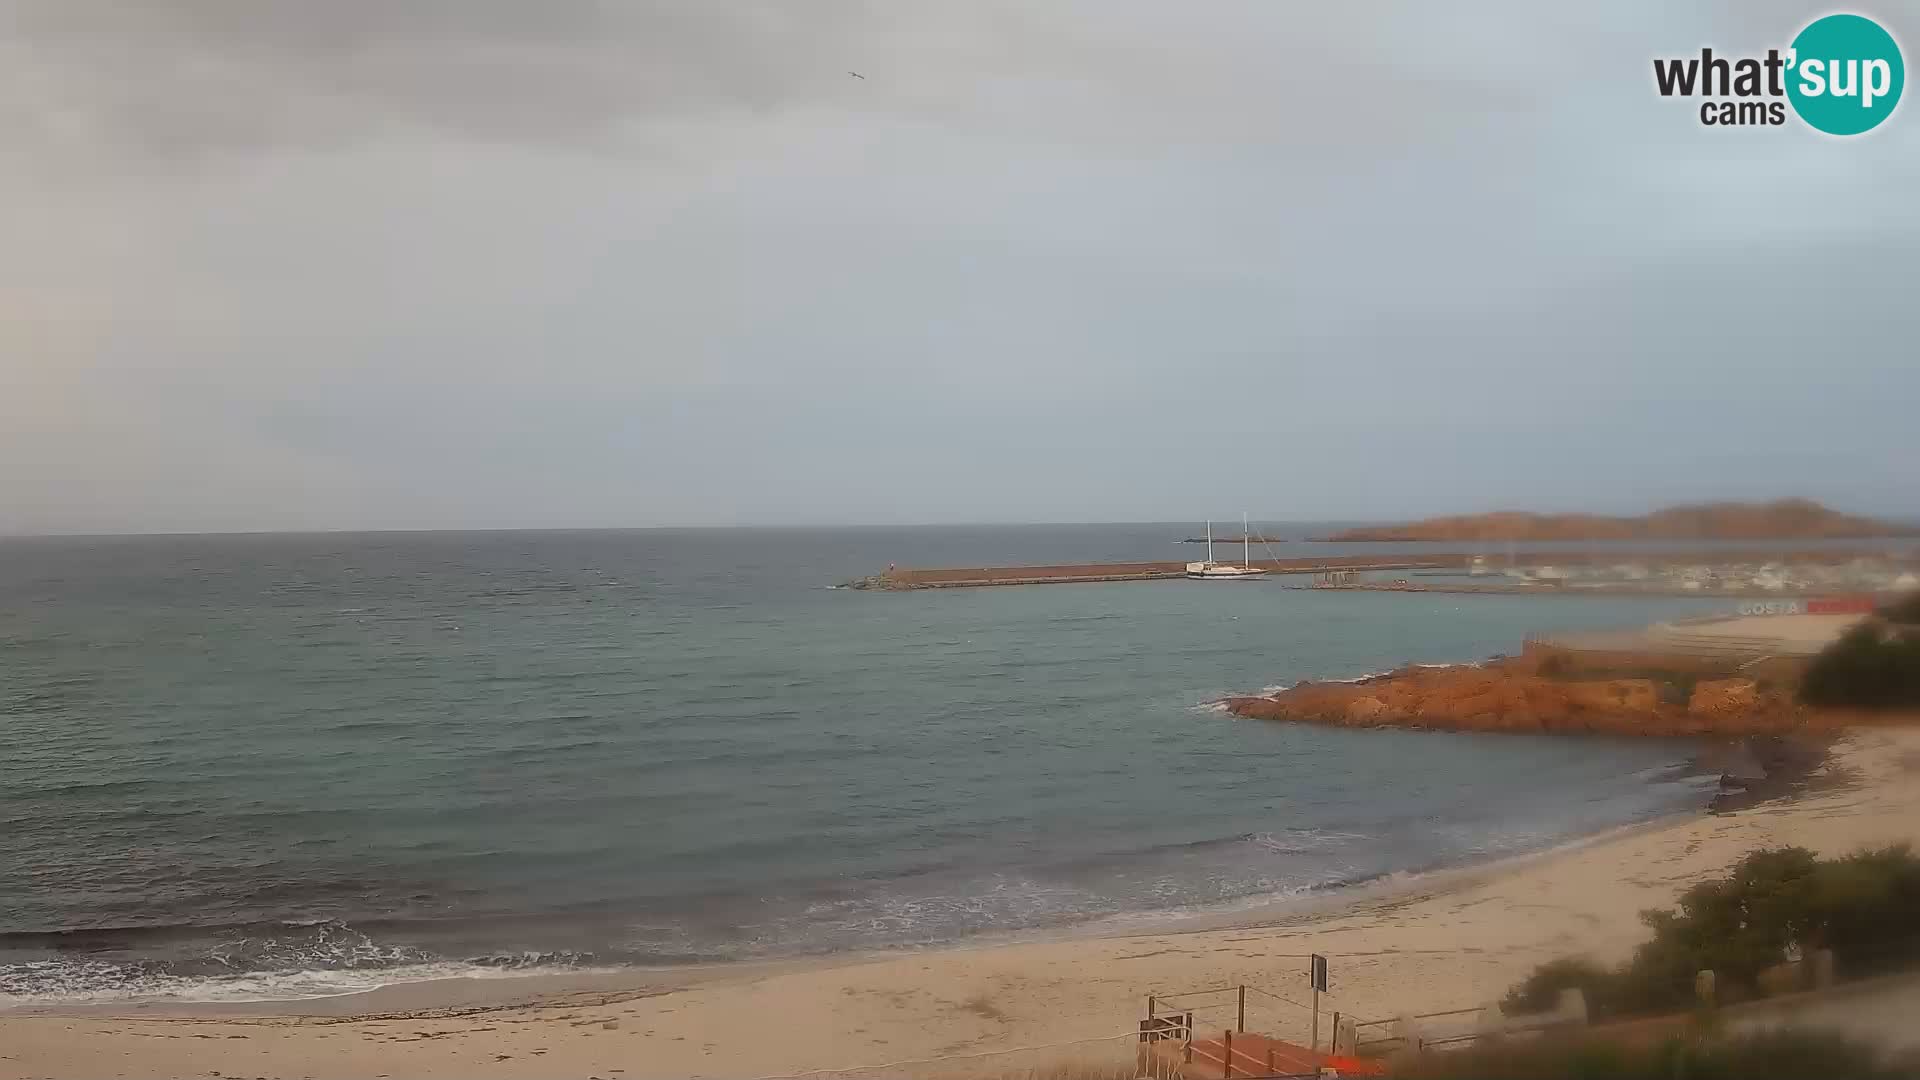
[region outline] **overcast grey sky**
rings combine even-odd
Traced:
[[[1502,507],[1631,511],[1696,497],[1805,494],[1860,512],[1920,512],[1920,302],[1920,114],[1912,101],[1871,136],[1832,140],[1800,126],[1705,129],[1691,105],[1654,95],[1651,58],[1782,46],[1823,5],[1166,3],[458,0],[401,2],[0,0],[0,532],[1061,520],[1383,518]],[[1893,30],[1915,60],[1914,8],[1857,7]]]

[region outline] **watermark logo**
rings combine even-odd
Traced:
[[[1785,50],[1770,48],[1764,57],[1724,57],[1704,47],[1698,57],[1656,58],[1653,62],[1655,85],[1661,97],[1702,98],[1698,118],[1704,126],[1776,126],[1785,124],[1788,106],[1805,124],[1830,135],[1847,136],[1865,133],[1882,124],[1897,109],[1904,87],[1904,58],[1897,41],[1880,24],[1864,16],[1843,13],[1824,16],[1806,25]]]
[[[1898,44],[1889,32],[1871,19],[1851,14],[1832,14],[1812,22],[1795,37],[1790,50],[1790,64],[1797,59],[1797,77],[1788,81],[1788,98],[1803,121],[1825,133],[1844,136],[1865,133],[1882,123],[1896,109],[1904,87],[1904,59]]]

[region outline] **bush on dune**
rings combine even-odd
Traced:
[[[1920,861],[1905,844],[1874,850],[1867,850],[1821,864],[1810,899],[1816,945],[1833,949],[1840,971],[1850,976],[1875,974],[1920,964]]]
[[[1653,938],[1636,953],[1627,973],[1650,987],[1688,987],[1699,970],[1713,969],[1720,984],[1731,989],[1752,988],[1760,972],[1784,959],[1789,945],[1810,943],[1813,915],[1811,898],[1818,862],[1806,849],[1790,848],[1756,853],[1739,862],[1728,879],[1697,883],[1681,896],[1678,911],[1647,911],[1641,917],[1653,931]]]
[[[1510,991],[1502,1001],[1502,1011],[1508,1015],[1522,1015],[1546,1012],[1555,1008],[1563,989],[1579,988],[1586,997],[1590,1016],[1608,1016],[1617,1011],[1620,975],[1584,957],[1566,957],[1547,962],[1539,967],[1525,980]]]
[[[1814,705],[1868,708],[1890,708],[1920,706],[1920,629],[1896,626],[1870,619],[1853,627],[1814,658],[1801,681],[1799,695],[1802,701]]]
[[[1839,973],[1851,978],[1920,964],[1920,859],[1904,844],[1821,861],[1803,848],[1758,851],[1739,862],[1726,878],[1696,883],[1681,896],[1677,910],[1650,910],[1641,916],[1653,933],[1623,968],[1609,969],[1582,958],[1564,958],[1544,964],[1508,994],[1502,1006],[1511,1015],[1552,1009],[1560,990],[1577,986],[1586,996],[1590,1017],[1604,1019],[1682,1011],[1694,1005],[1693,984],[1697,971],[1714,970],[1719,1000],[1732,1001],[1759,995],[1760,973],[1795,954],[1831,948]]]
[[[1889,622],[1903,624],[1920,624],[1920,590],[1914,590],[1903,594],[1879,609],[1878,614]]]

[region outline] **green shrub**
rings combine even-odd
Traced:
[[[1906,844],[1857,852],[1847,857],[1822,863],[1809,899],[1811,910],[1810,946],[1833,949],[1837,969],[1850,977],[1878,973],[1920,964],[1920,861]]]
[[[1810,704],[1870,708],[1920,706],[1920,632],[1901,629],[1870,619],[1855,626],[1814,658],[1800,684],[1800,699]]]
[[[1889,622],[1904,624],[1920,624],[1920,590],[1914,590],[1903,594],[1879,609],[1878,614]]]
[[[1891,1059],[1871,1045],[1831,1032],[1785,1028],[1717,1040],[1673,1039],[1656,1045],[1634,1046],[1591,1039],[1487,1044],[1459,1051],[1428,1054],[1394,1068],[1395,1080],[1701,1080],[1810,1080],[1829,1077],[1850,1080],[1914,1080],[1920,1073],[1913,1059]]]
[[[1654,910],[1643,913],[1643,921],[1654,931],[1653,939],[1636,954],[1632,968],[1646,968],[1668,981],[1691,980],[1697,970],[1712,969],[1721,985],[1750,988],[1759,972],[1783,959],[1788,946],[1806,940],[1813,916],[1811,900],[1817,860],[1805,849],[1789,848],[1757,852],[1742,860],[1727,879],[1697,883],[1681,895],[1678,912]]]
[[[1602,1019],[1683,1011],[1695,1004],[1693,984],[1699,970],[1715,971],[1717,1001],[1727,1003],[1758,995],[1759,973],[1797,952],[1831,948],[1839,974],[1854,978],[1920,963],[1920,860],[1907,845],[1898,845],[1821,861],[1803,848],[1758,851],[1739,862],[1726,878],[1697,883],[1682,894],[1676,910],[1649,910],[1641,916],[1653,934],[1621,969],[1610,970],[1583,959],[1558,959],[1542,966],[1509,993],[1502,1006],[1511,1015],[1551,1010],[1561,988],[1579,987],[1586,996],[1591,1017]]]
[[[1508,1015],[1520,1015],[1550,1011],[1556,1007],[1561,991],[1570,988],[1580,988],[1586,998],[1590,1017],[1605,1018],[1617,1005],[1619,975],[1584,957],[1568,957],[1554,960],[1540,966],[1525,980],[1510,991],[1502,1001],[1502,1011]]]

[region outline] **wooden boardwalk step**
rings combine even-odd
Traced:
[[[1192,1044],[1191,1062],[1187,1060],[1185,1043],[1170,1040],[1153,1044],[1157,1053],[1180,1063],[1182,1076],[1189,1080],[1225,1080],[1230,1076],[1234,1078],[1277,1076],[1316,1076],[1327,1056],[1297,1044],[1253,1033],[1236,1032],[1231,1035],[1231,1074],[1226,1070],[1227,1040],[1222,1037],[1195,1039]]]

